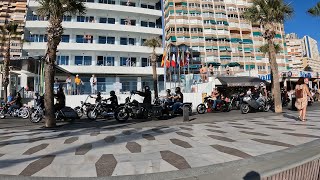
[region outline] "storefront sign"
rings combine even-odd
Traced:
[[[258,75],[259,78],[266,81],[271,81],[271,74],[266,74],[268,75]]]
[[[282,78],[282,77],[295,78],[305,77],[310,78],[319,78],[317,73],[316,72],[300,71],[285,71],[283,72],[279,72],[279,77]],[[271,80],[271,74],[259,74],[258,77],[263,80]]]

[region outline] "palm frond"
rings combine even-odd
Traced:
[[[310,15],[315,16],[320,16],[320,2],[319,2],[316,4],[317,5],[311,8],[307,11]]]
[[[147,39],[144,43],[144,45],[152,48],[161,47],[162,44],[160,39],[158,38],[150,38],[152,39]]]

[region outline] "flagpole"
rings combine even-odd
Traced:
[[[161,1],[161,5],[162,17],[162,46],[164,50],[166,50],[165,39],[165,23],[164,8],[164,1]],[[166,60],[165,58],[164,69],[164,88],[166,91],[166,81],[167,83],[166,77],[167,79],[167,73]]]

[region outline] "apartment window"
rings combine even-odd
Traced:
[[[98,39],[98,43],[101,44],[106,44],[107,39],[106,36],[99,36]]]
[[[129,38],[129,45],[135,45],[135,38]]]
[[[64,42],[69,43],[70,37],[69,35],[62,35],[61,38],[61,42]]]
[[[141,26],[144,27],[148,27],[148,22],[144,21],[141,21]]]
[[[120,66],[130,66],[130,59],[127,57],[120,57]]]
[[[77,16],[77,22],[94,22],[94,17],[92,16]]]
[[[144,4],[141,4],[141,8],[148,8],[148,5]]]
[[[141,58],[142,63],[142,67],[146,67],[151,66],[151,63],[149,58]]]
[[[75,56],[75,65],[79,65],[79,66],[83,65],[84,66],[88,66],[92,64],[92,57],[90,56]]]
[[[147,40],[145,39],[141,39],[141,45],[144,45],[144,42]]]
[[[129,40],[126,38],[120,37],[120,45],[127,45],[129,43],[127,41]]]
[[[100,18],[99,21],[99,23],[107,23],[107,19],[109,18]]]
[[[72,16],[63,16],[63,21],[71,22]]]
[[[57,65],[69,65],[69,56],[57,56],[57,60],[56,61]]]
[[[107,44],[115,44],[115,37],[107,37]]]
[[[114,57],[106,56],[108,57],[104,56],[97,56],[97,65],[102,66],[114,66]]]
[[[149,27],[155,28],[155,23],[153,22],[149,22]]]
[[[115,24],[115,18],[108,18],[108,24]]]
[[[93,36],[91,35],[76,35],[76,43],[93,43]]]
[[[115,0],[99,0],[99,3],[108,4],[115,4]]]
[[[47,42],[47,35],[43,35],[39,34],[41,35],[37,34],[33,34],[35,35],[30,35],[29,40],[29,41],[34,42]]]

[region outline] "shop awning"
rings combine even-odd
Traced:
[[[251,86],[260,85],[261,82],[265,82],[263,83],[267,84],[269,83],[257,77],[217,77],[223,86],[232,87],[241,87],[245,86],[246,87]]]

